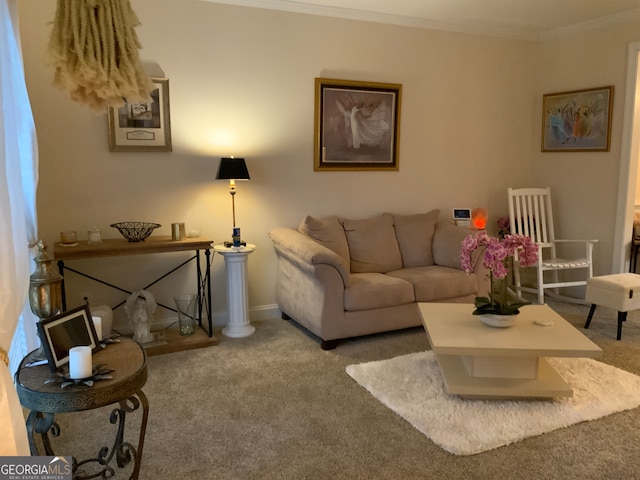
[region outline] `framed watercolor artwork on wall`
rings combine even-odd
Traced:
[[[543,95],[542,148],[542,152],[575,151],[610,151],[610,136],[613,95],[613,86],[605,87],[548,94]]]

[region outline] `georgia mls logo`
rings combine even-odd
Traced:
[[[71,457],[33,456],[34,457],[24,456],[22,457],[0,457],[0,480],[71,480],[72,476],[72,470]]]
[[[48,473],[53,475],[57,474],[60,475],[71,474],[71,465],[68,460],[64,457],[60,457],[56,456],[49,463],[49,469]]]

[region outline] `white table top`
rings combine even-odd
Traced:
[[[471,304],[449,303],[419,303],[419,308],[427,334],[435,354],[460,355],[565,357],[584,357],[597,358],[602,355],[602,350],[579,331],[546,305],[529,305],[521,308],[519,316],[514,326],[506,328],[495,328],[483,324],[477,316],[471,315],[475,307]],[[541,326],[534,323],[536,318],[553,319],[553,326]]]
[[[217,244],[212,248],[217,252],[223,254],[243,254],[241,253],[247,254],[253,252],[257,247],[253,244],[247,244],[244,246],[235,247],[233,246],[228,247],[223,244]]]

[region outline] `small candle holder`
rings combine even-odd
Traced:
[[[62,246],[69,247],[78,245],[77,236],[77,232],[75,231],[64,231],[60,233],[60,243]]]
[[[114,377],[109,374],[115,370],[107,368],[105,364],[97,364],[92,370],[92,374],[90,377],[79,379],[74,379],[69,377],[69,371],[58,371],[49,376],[43,383],[46,384],[59,383],[61,388],[63,389],[71,385],[84,385],[89,387],[93,386],[95,381],[106,380],[112,379]]]
[[[100,245],[102,242],[100,229],[96,227],[90,227],[88,230],[88,245]]]

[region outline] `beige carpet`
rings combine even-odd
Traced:
[[[477,480],[591,480],[640,478],[640,407],[526,439],[476,455],[460,456],[445,451],[366,391],[345,372],[347,365],[365,363],[428,350],[430,345],[422,327],[345,341],[332,351],[321,351],[317,340],[291,322],[275,319],[253,323],[257,330],[252,336],[240,339],[221,338],[219,346],[152,357],[148,360],[149,378],[144,390],[151,403],[140,480],[327,480],[383,480],[454,479]],[[553,307],[603,349],[603,362],[640,376],[640,311],[630,313],[620,342],[615,340],[616,314],[599,308],[589,330],[581,330],[589,308],[567,304]],[[109,446],[116,426],[109,424],[110,407],[84,412],[57,416],[62,434],[53,440],[56,453],[84,458],[96,455],[100,446]],[[140,416],[133,414],[127,420],[127,438],[135,440]]]
[[[558,358],[548,360],[574,391],[573,397],[556,399],[549,401],[490,401],[462,399],[457,396],[448,394],[435,356],[431,351],[403,355],[392,359],[347,366],[346,372],[385,405],[390,408],[445,450],[458,455],[471,455],[507,445],[520,440],[581,422],[600,418],[613,413],[634,408],[640,405],[640,377],[592,359]]]

